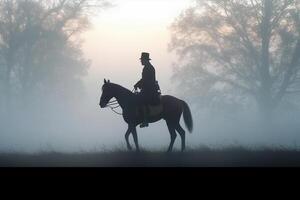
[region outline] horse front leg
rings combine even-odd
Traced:
[[[129,126],[127,131],[125,135],[125,139],[127,144],[128,151],[129,149],[131,152],[132,148],[130,144],[129,139],[130,134],[132,131],[130,127],[131,126]]]
[[[135,126],[133,129],[132,127],[132,133],[136,147],[136,151],[139,152],[140,151],[138,142],[138,138],[136,128]]]

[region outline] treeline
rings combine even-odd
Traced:
[[[179,81],[184,96],[188,97],[200,107],[213,107],[218,112],[224,109],[231,108],[229,112],[241,108],[252,109],[251,105],[256,106],[264,117],[269,118],[277,110],[282,109],[292,111],[299,110],[300,84],[300,4],[298,0],[259,0],[255,1],[249,0],[195,0],[196,4],[183,12],[174,22],[171,29],[172,35],[172,41],[170,45],[170,50],[175,51],[180,55],[181,60],[175,69],[174,78]]]
[[[88,28],[90,16],[109,4],[103,1],[83,0],[0,0],[0,100],[2,110],[9,110],[13,107],[17,106],[22,107],[32,104],[39,104],[46,100],[56,100],[61,99],[65,102],[71,101],[75,101],[83,94],[84,90],[81,78],[87,73],[90,61],[84,57],[81,46],[80,34]]]

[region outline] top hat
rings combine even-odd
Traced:
[[[150,57],[150,54],[145,52],[143,52],[141,56],[140,60],[152,60],[148,57]]]

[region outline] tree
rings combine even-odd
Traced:
[[[171,26],[172,38],[170,49],[180,55],[182,60],[181,67],[177,67],[174,73],[174,78],[180,81],[183,91],[198,100],[205,99],[202,103],[207,106],[207,102],[223,101],[248,103],[253,99],[260,111],[267,117],[280,105],[291,100],[293,96],[297,96],[300,91],[300,17],[300,2],[296,0],[197,0],[196,5],[184,11]]]
[[[80,88],[82,88],[81,78],[86,72],[89,65],[89,61],[83,57],[81,49],[79,36],[81,32],[87,29],[89,25],[89,16],[101,8],[105,7],[109,4],[103,0],[98,1],[94,0],[0,0],[0,62],[1,78],[3,85],[4,95],[8,108],[13,99],[20,99],[25,102],[36,93],[40,95],[50,93],[59,96],[65,95],[73,89],[80,95]]]

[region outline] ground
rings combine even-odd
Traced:
[[[143,151],[139,153],[125,151],[121,150],[102,152],[74,153],[75,154],[68,153],[46,152],[33,154],[11,153],[6,153],[0,154],[0,167],[300,167],[300,151],[296,150],[282,149],[269,149],[267,148],[259,150],[247,149],[240,147],[228,147],[230,148],[218,149],[201,148],[197,149],[189,150],[183,153],[179,152],[168,153],[157,151]]]

